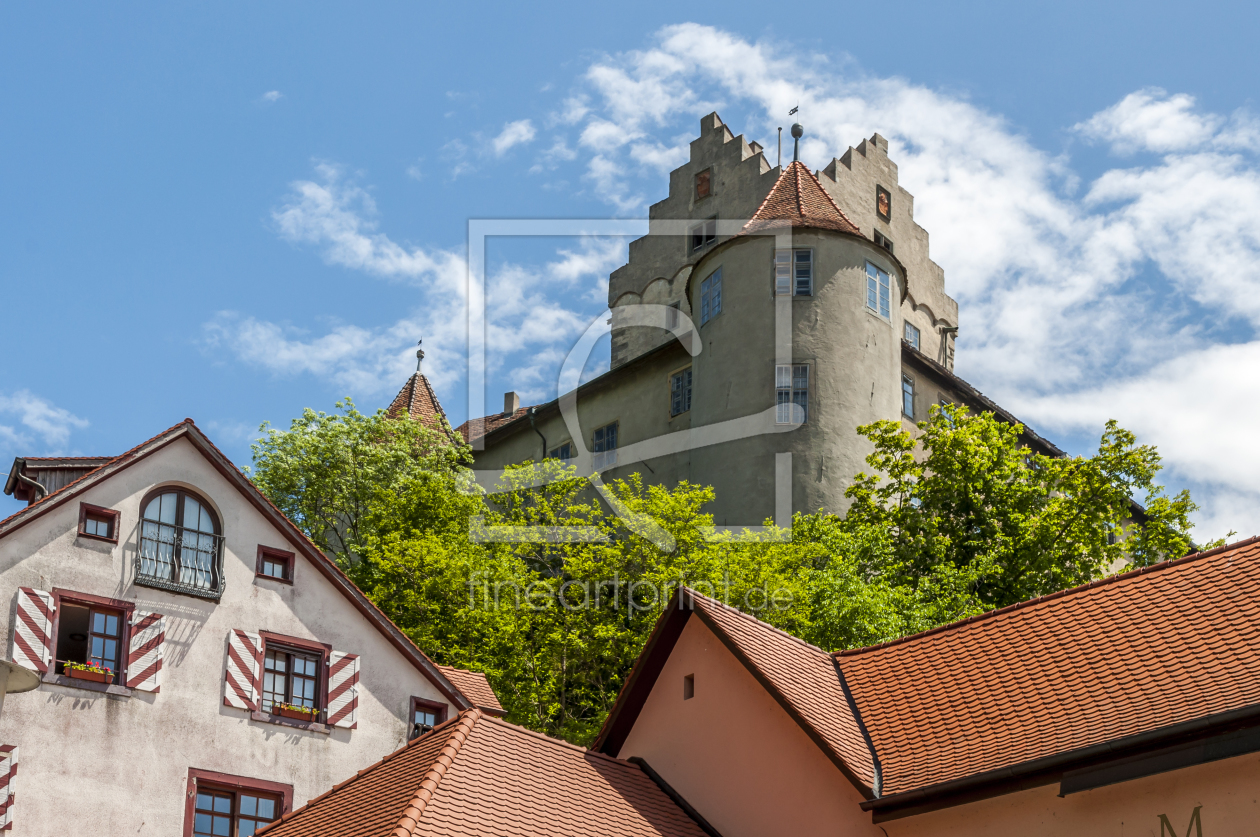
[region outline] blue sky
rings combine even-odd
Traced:
[[[683,15],[675,3],[454,6],[279,3],[7,6],[0,14],[0,278],[9,352],[0,371],[0,468],[18,454],[115,454],[190,415],[241,465],[259,422],[285,424],[305,406],[328,409],[345,394],[367,409],[385,405],[413,367],[413,341],[425,336],[426,366],[454,422],[465,419],[461,274],[469,218],[638,218],[665,193],[666,178],[708,110],[768,148],[790,105],[802,103],[806,161],[817,167],[876,130],[886,135],[962,314],[957,371],[1073,452],[1086,452],[1111,416],[1166,453],[1170,486],[1192,488],[1204,504],[1201,535],[1260,531],[1260,449],[1248,433],[1260,402],[1260,169],[1260,125],[1254,116],[1256,8],[1242,5],[1099,4],[891,4],[862,8],[803,2],[780,9],[723,3],[723,17]],[[492,321],[488,405],[515,388],[534,401],[552,397],[559,358],[605,303],[606,274],[625,259],[622,239],[497,240],[488,255]]]

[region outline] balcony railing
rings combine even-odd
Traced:
[[[216,600],[221,597],[224,587],[222,566],[223,560],[223,536],[144,519],[141,528],[140,544],[136,561],[136,584]]]

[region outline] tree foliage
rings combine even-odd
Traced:
[[[255,480],[276,503],[338,560],[367,595],[438,663],[484,671],[515,723],[584,744],[595,736],[669,597],[680,583],[748,612],[823,648],[838,649],[878,643],[1093,579],[1124,562],[1143,565],[1186,552],[1194,505],[1185,491],[1168,498],[1154,481],[1160,465],[1156,451],[1109,422],[1095,456],[1057,459],[1031,453],[1019,445],[1019,428],[951,406],[932,412],[917,439],[894,422],[879,422],[858,429],[873,444],[869,473],[858,474],[848,492],[848,514],[796,514],[791,531],[715,535],[705,506],[715,498],[713,488],[682,483],[670,488],[645,484],[637,474],[607,486],[628,513],[648,517],[673,539],[667,550],[596,499],[588,484],[558,460],[509,468],[501,492],[488,499],[468,479],[469,451],[415,422],[360,415],[347,400],[333,416],[307,410],[287,431],[270,430],[255,447]],[[1133,495],[1145,497],[1146,513],[1134,520]]]

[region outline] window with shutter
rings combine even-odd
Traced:
[[[18,589],[11,659],[19,665],[44,673],[48,672],[52,659],[52,624],[55,611],[54,597],[50,592],[24,587]]]
[[[126,684],[129,688],[156,693],[160,691],[165,624],[163,614],[143,611],[137,611],[133,614],[127,659],[127,680]]]
[[[236,708],[254,711],[259,709],[259,685],[262,649],[261,635],[233,629],[228,636],[228,652],[224,683],[224,704]]]
[[[357,728],[357,697],[359,678],[359,656],[333,650],[331,654],[329,667],[327,721],[329,725],[341,728],[353,729]]]
[[[15,786],[18,763],[18,749],[16,745],[0,745],[0,831],[11,830],[13,821],[13,807],[15,796]]]

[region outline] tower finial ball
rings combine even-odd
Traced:
[[[791,135],[795,138],[800,139],[803,135],[803,126],[799,123],[794,123],[791,127]]]

